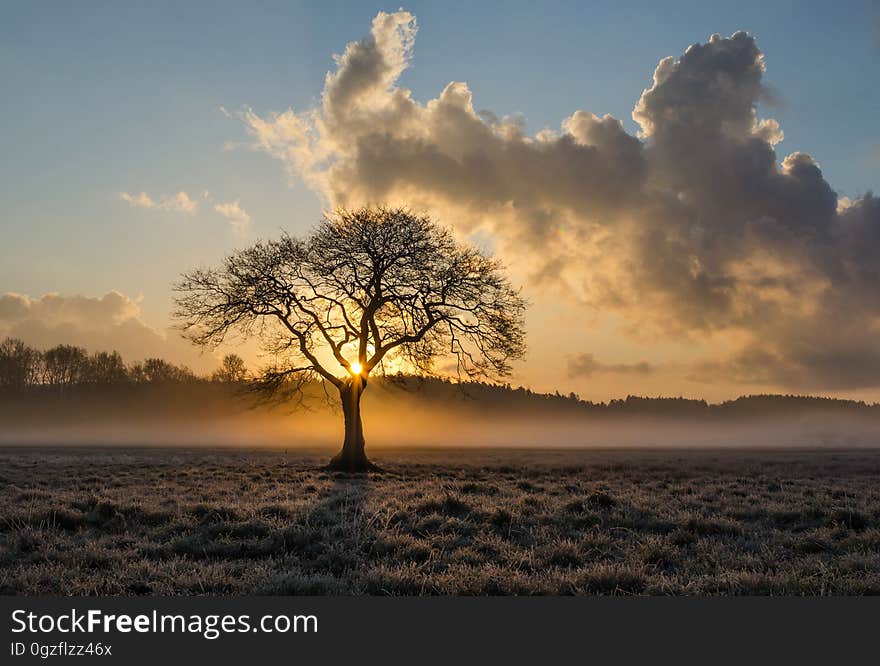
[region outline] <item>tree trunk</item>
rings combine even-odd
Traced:
[[[329,462],[329,468],[334,470],[350,472],[358,472],[375,471],[379,469],[369,461],[365,454],[365,444],[360,409],[360,399],[366,387],[366,380],[360,376],[355,376],[346,382],[340,390],[340,396],[343,409],[345,428],[345,435],[342,450]]]

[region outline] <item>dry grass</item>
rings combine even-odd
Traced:
[[[115,595],[164,594],[561,594],[792,595],[871,594],[880,591],[880,451],[735,452],[629,451],[381,451],[373,454],[386,471],[363,478],[334,475],[317,469],[328,454],[141,449],[112,450],[4,449],[0,451],[0,590],[8,594]]]

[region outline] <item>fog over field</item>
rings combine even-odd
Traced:
[[[853,402],[764,395],[712,406],[697,400],[631,398],[610,403],[588,403],[571,396],[534,394],[526,390],[480,384],[460,386],[440,381],[409,378],[395,382],[375,380],[364,396],[364,426],[369,449],[403,446],[456,447],[674,447],[784,448],[789,447],[872,447],[880,443],[880,408]],[[0,404],[0,445],[119,445],[305,448],[334,448],[340,444],[343,417],[332,395],[330,401],[314,386],[302,403],[258,404],[253,396],[217,382],[143,386],[75,387],[62,391],[40,391],[6,397]]]

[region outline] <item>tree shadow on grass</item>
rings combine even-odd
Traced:
[[[367,475],[334,474],[332,485],[302,520],[284,530],[280,544],[290,569],[272,577],[258,592],[265,594],[352,594],[357,592],[353,586],[354,573],[363,567],[371,545],[376,540],[376,533],[366,508],[367,500],[373,483]]]

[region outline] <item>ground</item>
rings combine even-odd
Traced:
[[[0,448],[0,592],[25,595],[359,594],[390,595],[448,594],[709,595],[827,595],[880,593],[880,450],[755,452],[737,451],[636,451],[392,450],[371,452],[384,471],[359,478],[320,470],[329,452],[240,451],[159,449],[60,449]]]

